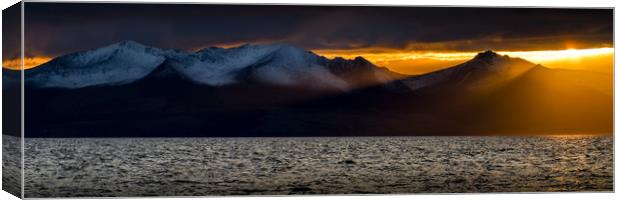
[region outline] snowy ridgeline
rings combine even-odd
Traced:
[[[200,84],[212,86],[220,86],[238,83],[250,79],[254,82],[286,86],[308,86],[316,88],[326,88],[342,90],[347,90],[356,87],[356,83],[334,72],[340,72],[344,69],[335,69],[335,67],[358,70],[362,68],[374,75],[373,79],[378,83],[391,81],[395,79],[390,71],[375,66],[362,58],[353,60],[335,59],[328,59],[303,49],[294,46],[283,44],[261,45],[245,45],[228,49],[213,47],[209,47],[193,53],[176,50],[169,50],[146,46],[132,41],[125,41],[94,50],[75,53],[59,57],[34,69],[26,71],[26,84],[35,87],[79,88],[91,86],[112,85],[118,85],[130,83],[140,80],[157,71],[173,72],[182,78]],[[169,70],[155,70],[161,67]]]
[[[232,48],[209,47],[195,52],[188,52],[170,49],[163,49],[147,46],[131,41],[124,41],[97,49],[65,55],[25,72],[26,85],[41,88],[80,88],[92,86],[106,86],[127,84],[142,80],[149,76],[168,77],[190,81],[197,84],[212,86],[222,86],[240,83],[254,83],[345,91],[371,85],[379,85],[396,82],[405,86],[410,90],[416,90],[449,81],[466,82],[475,79],[473,85],[485,85],[489,78],[515,76],[537,65],[522,59],[499,55],[491,51],[483,52],[465,63],[426,74],[415,76],[404,76],[390,71],[386,68],[378,67],[361,57],[353,59],[334,58],[330,59],[315,54],[310,51],[286,44],[276,44],[256,45],[248,44]],[[17,81],[11,81],[11,76],[4,76],[5,86]]]

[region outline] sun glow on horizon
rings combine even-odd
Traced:
[[[596,56],[606,54],[614,54],[614,48],[596,48],[594,49],[574,49],[558,50],[536,51],[510,51],[504,52],[500,51],[499,54],[503,54],[514,57],[520,57],[524,59],[536,62],[548,61],[552,60],[571,59],[579,59],[586,56]]]
[[[36,67],[51,60],[52,58],[50,57],[42,56],[40,57],[28,57],[24,59],[24,69],[28,69]],[[20,58],[16,58],[18,59],[3,60],[2,63],[2,67],[7,69],[16,70],[20,70],[21,68],[22,62]]]
[[[378,49],[325,50],[314,50],[315,53],[330,58],[340,57],[351,59],[360,56],[365,58],[379,66],[386,67],[393,71],[405,74],[418,74],[425,73],[452,66],[466,61],[473,58],[478,52],[441,52],[409,50],[389,49]],[[597,68],[596,71],[612,71],[614,48],[607,47],[605,48],[579,49],[553,50],[525,51],[498,51],[497,53],[501,55],[507,55],[511,57],[517,57],[552,68],[581,69],[586,69]],[[24,69],[28,69],[36,67],[54,58],[47,56],[39,56],[37,57],[28,57],[24,59]],[[3,60],[2,64],[3,68],[15,70],[19,70],[21,65],[21,58],[9,60]],[[598,68],[605,68],[600,70]]]
[[[353,50],[319,50],[313,51],[319,54],[329,58],[341,57],[351,59],[360,56],[365,58],[378,65],[386,67],[400,73],[411,74],[417,74],[424,73],[452,66],[456,64],[464,62],[476,56],[479,52],[451,52],[411,51],[392,49],[355,49]],[[609,66],[610,72],[613,65],[613,58],[614,48],[608,47],[604,48],[580,49],[552,50],[524,51],[498,51],[497,54],[522,58],[526,60],[552,68],[581,69],[587,69],[587,66],[576,66],[579,65],[596,65],[599,63],[604,63]],[[584,60],[592,61],[597,63],[583,63]]]

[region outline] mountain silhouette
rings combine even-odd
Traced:
[[[500,55],[492,51],[481,52],[470,60],[458,65],[422,75],[405,76],[375,65],[361,57],[350,59],[339,58],[329,59],[297,47],[285,44],[254,45],[249,44],[231,48],[210,47],[194,52],[160,49],[129,41],[125,41],[94,50],[65,55],[25,72],[25,105],[26,137],[172,137],[195,136],[222,137],[263,136],[389,136],[438,135],[515,135],[611,133],[613,116],[612,78],[608,75],[594,72],[550,69],[523,59]],[[20,89],[16,83],[2,88],[6,93]],[[2,82],[9,83],[13,78],[7,76]]]

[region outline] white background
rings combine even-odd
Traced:
[[[210,2],[225,3],[284,4],[337,4],[360,5],[409,5],[454,6],[485,6],[490,7],[494,6],[511,7],[608,7],[615,7],[618,3],[612,0],[543,0],[529,0],[509,1],[487,0],[419,0],[413,1],[399,0],[317,0],[220,0],[125,0],[124,2],[165,2],[188,3],[206,3]],[[359,200],[390,199],[394,200],[415,199],[483,199],[487,200],[506,199],[562,199],[566,200],[577,199],[581,200],[586,199],[617,199],[616,193],[573,193],[519,193],[508,194],[504,193],[490,194],[452,194],[430,195],[391,195],[337,196],[270,196],[238,197],[218,197],[192,198],[195,199],[226,199],[261,200],[276,199],[280,200],[293,199],[299,200],[314,199],[318,198],[328,200]],[[19,1],[17,0],[0,0],[0,7],[4,9]],[[57,0],[55,1],[74,2],[114,2],[109,0]],[[1,190],[0,195],[0,199],[5,200],[17,198]],[[614,11],[614,39],[618,34],[615,29],[617,27],[618,21]],[[186,198],[161,198],[159,197],[155,199],[165,200],[180,199],[188,199]],[[618,92],[618,83],[614,80],[614,93]],[[615,152],[615,156],[614,160],[618,160],[618,149],[614,146]],[[619,124],[618,118],[614,118],[614,128]],[[614,189],[618,184],[618,179],[614,176]],[[614,98],[614,105],[618,105],[618,99]],[[614,107],[614,113],[618,113],[618,107]],[[618,142],[618,137],[614,137],[614,144]],[[614,175],[617,175],[617,171],[614,163]]]

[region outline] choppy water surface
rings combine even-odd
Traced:
[[[22,148],[21,143],[21,138],[8,135],[2,135],[2,190],[6,191],[14,196],[21,197],[21,185],[22,175],[21,167],[22,162],[21,157]]]
[[[90,196],[150,196],[155,195],[178,196],[262,194],[328,194],[373,193],[533,192],[538,191],[611,191],[613,187],[613,137],[558,137],[374,137],[352,138],[139,138],[93,139],[26,139],[25,172],[25,197]]]

